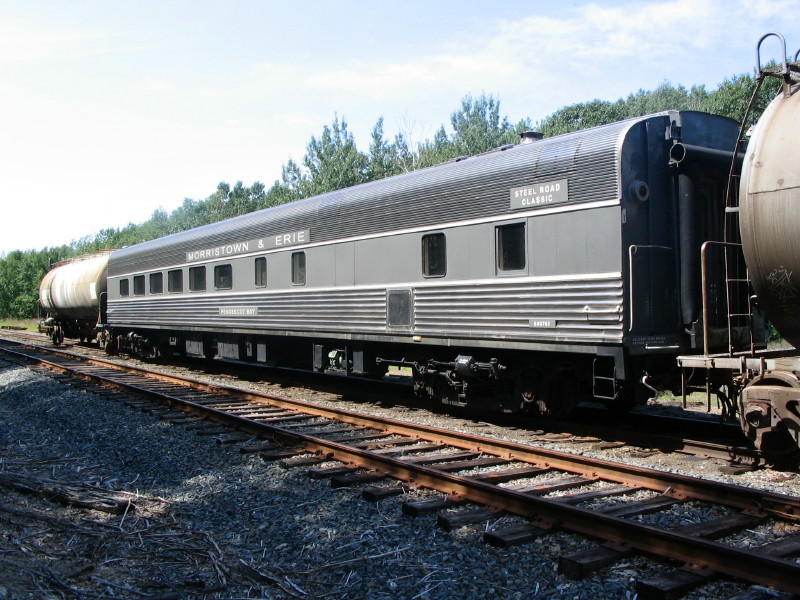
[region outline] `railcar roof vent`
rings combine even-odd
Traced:
[[[540,132],[532,131],[526,131],[521,133],[520,134],[520,144],[528,144],[537,141],[544,139],[544,134]]]

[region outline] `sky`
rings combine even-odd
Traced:
[[[527,117],[538,122],[563,106],[597,99],[613,101],[641,89],[650,91],[662,83],[715,89],[725,78],[754,71],[757,39],[769,30],[784,33],[791,57],[800,47],[800,0],[673,0],[669,1],[487,0],[218,0],[0,0],[0,253],[62,245],[107,228],[146,221],[156,209],[173,210],[187,198],[202,200],[214,192],[219,182],[270,185],[281,176],[281,167],[290,158],[301,162],[309,140],[337,117],[346,120],[360,150],[368,150],[370,130],[381,116],[388,139],[400,132],[416,143],[432,136],[467,95],[493,94],[512,123]],[[770,38],[763,46],[764,61],[780,56],[779,43]]]

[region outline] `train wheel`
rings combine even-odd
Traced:
[[[535,371],[529,371],[524,374],[519,385],[523,406],[547,420],[558,420],[566,418],[574,409],[577,405],[579,397],[577,379],[573,369],[558,369],[543,376]]]
[[[56,326],[53,330],[52,339],[54,345],[59,346],[63,344],[64,340],[64,335],[63,331],[60,326]]]
[[[521,400],[521,405],[523,409],[534,413],[538,411],[539,391],[541,376],[538,371],[532,370],[528,370],[523,372],[519,379],[517,395]]]
[[[106,342],[105,350],[108,355],[116,355],[119,351],[119,342],[117,336],[109,336]]]
[[[161,362],[168,362],[172,357],[172,348],[167,340],[163,340],[156,344],[153,348],[153,356],[156,361]]]
[[[574,371],[567,369],[561,369],[554,372],[548,379],[546,383],[547,391],[545,402],[547,409],[547,416],[554,420],[558,420],[566,418],[576,407],[578,402],[578,388],[577,379]]]
[[[365,370],[361,377],[368,379],[380,380],[386,375],[390,367],[386,364],[377,365],[371,366]]]
[[[777,456],[797,455],[800,451],[800,381],[794,374],[787,372],[769,372],[756,378],[742,391],[739,409],[739,417],[742,430],[754,446],[766,454]]]

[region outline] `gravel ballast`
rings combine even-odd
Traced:
[[[122,514],[70,507],[0,485],[0,598],[238,598],[445,599],[484,598],[633,599],[635,582],[671,567],[639,557],[629,558],[579,582],[557,575],[557,556],[592,547],[594,541],[564,532],[547,535],[530,544],[506,549],[493,548],[481,542],[485,525],[470,525],[447,533],[437,527],[435,515],[412,518],[401,515],[401,502],[431,493],[414,490],[376,505],[361,500],[360,489],[333,489],[327,483],[308,479],[304,469],[284,469],[253,454],[241,454],[238,444],[224,445],[188,426],[175,425],[120,403],[120,393],[96,393],[66,384],[54,377],[0,360],[0,471],[25,474],[82,490],[90,489],[130,500],[133,507]],[[796,495],[799,486],[794,476],[768,471],[745,475],[754,483],[761,476],[765,488]],[[687,598],[727,598],[744,588],[737,583],[716,582],[692,592]],[[447,416],[427,417],[444,427]]]

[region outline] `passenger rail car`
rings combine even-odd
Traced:
[[[115,251],[108,262],[108,350],[126,348],[144,355],[186,353],[365,376],[381,376],[390,365],[410,366],[418,394],[447,403],[562,416],[581,397],[593,397],[615,406],[649,397],[657,387],[671,385],[677,354],[702,351],[700,247],[704,241],[723,239],[725,187],[739,126],[731,120],[702,113],[670,111],[547,139],[526,136],[518,145],[245,215]],[[726,322],[727,306],[713,298],[705,310],[713,334],[704,336],[714,345],[724,343],[713,335],[714,324]]]

